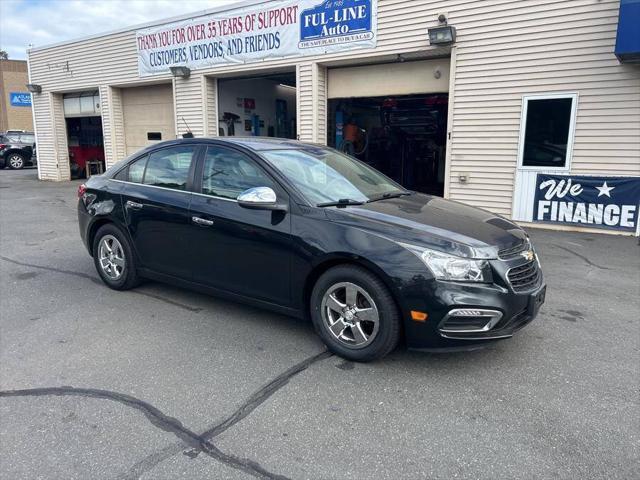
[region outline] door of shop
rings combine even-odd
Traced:
[[[575,118],[577,106],[577,94],[567,93],[568,94],[535,95],[523,97],[517,167],[516,171],[512,218],[518,221],[533,222],[534,201],[538,173],[546,173],[565,174],[570,172],[575,125]]]

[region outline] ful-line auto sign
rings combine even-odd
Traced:
[[[543,174],[538,173],[534,203],[534,221],[575,225],[619,230],[632,232],[637,230],[640,206],[640,177],[609,177],[575,176]]]

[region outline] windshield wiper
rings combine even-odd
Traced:
[[[403,191],[405,192],[387,192],[377,197],[371,198],[368,202],[373,202],[381,200],[393,198],[397,198],[403,196],[410,195],[413,193],[408,191]]]
[[[343,207],[355,205],[362,205],[366,202],[350,199],[340,199],[335,201],[319,203],[315,206],[320,207],[328,207],[332,206]]]

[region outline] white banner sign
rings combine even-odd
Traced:
[[[223,12],[141,30],[136,33],[140,77],[168,72],[170,66],[186,66],[193,69],[287,57],[315,55],[359,48],[371,48],[376,46],[377,12],[377,0],[280,0],[266,2],[261,5],[229,10]]]

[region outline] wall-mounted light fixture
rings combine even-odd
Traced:
[[[38,93],[38,94],[42,92],[42,88],[41,85],[35,84],[26,84],[26,86],[29,92],[34,93]]]
[[[171,66],[170,70],[173,76],[186,79],[190,77],[191,71],[188,67],[184,66]]]
[[[454,43],[456,39],[456,32],[455,27],[448,25],[443,25],[428,29],[429,40],[431,45],[448,45]]]

